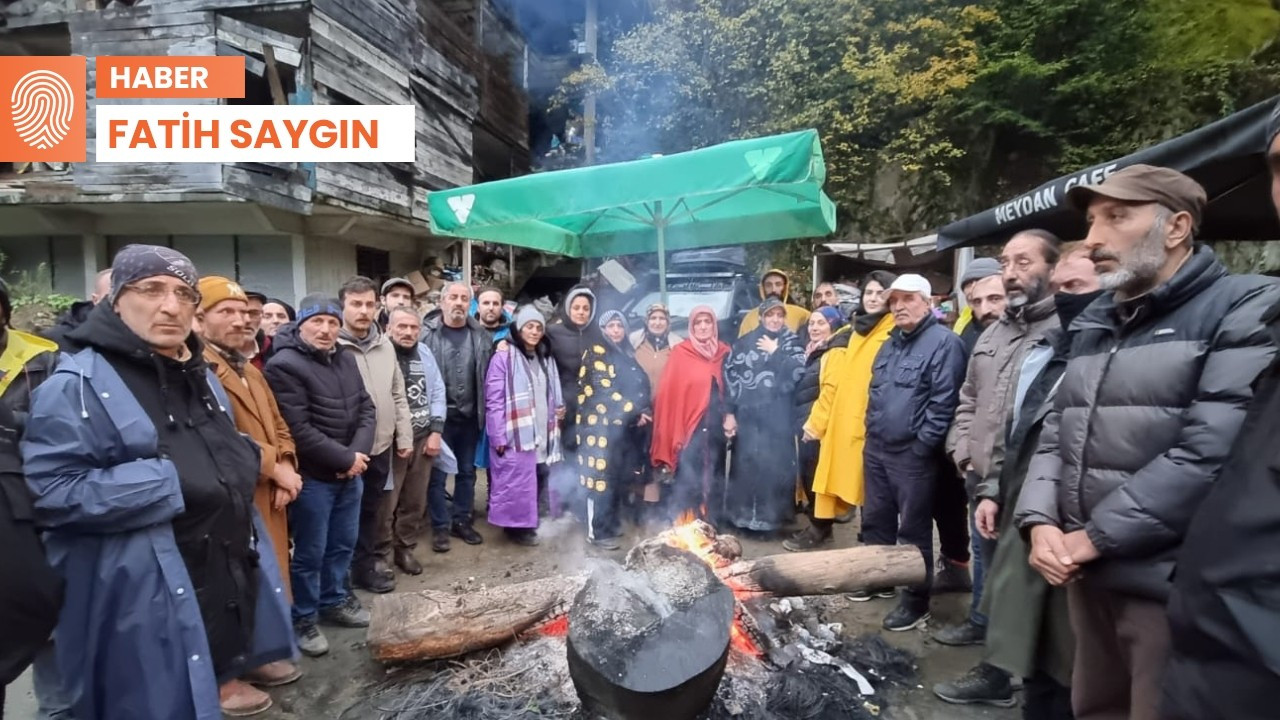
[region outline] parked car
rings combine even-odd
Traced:
[[[667,290],[672,332],[687,336],[688,315],[695,306],[709,305],[719,318],[720,337],[728,343],[735,339],[743,317],[760,303],[759,280],[745,268],[745,258],[739,259],[741,248],[725,248],[739,253],[714,253],[710,251],[693,251],[686,253],[674,253],[667,269]],[[658,276],[655,272],[638,278],[639,292],[633,290],[623,308],[635,328],[644,323],[644,314],[649,305],[662,301]]]

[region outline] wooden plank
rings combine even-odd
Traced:
[[[254,172],[240,165],[227,164],[222,166],[222,176],[225,181],[251,186],[299,201],[307,202],[311,201],[313,195],[311,189],[303,184],[292,182],[286,178],[278,177],[268,173]]]
[[[206,10],[192,11],[180,11],[170,6],[178,3],[167,3],[163,10],[148,6],[133,8],[78,13],[68,18],[68,28],[72,34],[91,32],[105,32],[134,29],[148,29],[199,24],[211,24],[213,20],[213,13]]]
[[[288,101],[285,95],[278,67],[276,63],[274,46],[269,45],[263,45],[267,77],[274,105],[287,105]]]
[[[320,12],[314,12],[311,17],[312,21],[313,45],[327,49],[337,54],[339,50],[349,53],[360,65],[365,65],[377,73],[393,80],[397,86],[408,88],[408,71],[407,62],[401,62],[391,55],[383,52],[357,35],[337,24],[335,20]]]
[[[361,104],[383,104],[406,105],[411,103],[408,87],[395,84],[392,80],[374,73],[360,74],[361,67],[354,58],[344,58],[316,45],[312,53],[312,66],[316,85],[329,87]]]
[[[265,63],[252,55],[223,42],[218,42],[216,54],[220,56],[241,56],[245,58],[245,67],[246,71],[258,77],[263,77],[265,72]]]
[[[261,56],[264,52],[264,46],[271,46],[275,51],[275,61],[297,68],[302,60],[302,39],[297,38],[219,15],[217,19],[216,36],[220,41],[225,42],[241,50]]]
[[[314,14],[326,16],[350,32],[378,49],[386,55],[407,63],[409,58],[412,21],[412,16],[407,6],[397,2],[393,3],[377,0],[367,0],[363,2],[350,2],[346,0],[313,0]]]

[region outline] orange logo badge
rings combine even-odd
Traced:
[[[0,56],[0,162],[84,162],[86,158],[86,58],[79,56]]]

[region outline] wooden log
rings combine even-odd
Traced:
[[[912,546],[861,546],[833,550],[775,555],[737,562],[716,572],[733,590],[777,596],[799,596],[833,594],[888,587],[918,585],[926,578],[926,568],[920,551]]]
[[[375,660],[385,662],[449,658],[502,644],[529,630],[555,613],[567,613],[569,604],[585,582],[584,576],[561,576],[502,586],[461,594],[437,591],[423,591],[382,595],[374,599],[367,637],[371,653]]]

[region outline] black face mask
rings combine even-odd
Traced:
[[[1067,329],[1073,320],[1088,306],[1103,293],[1102,289],[1087,293],[1079,294],[1060,292],[1054,295],[1056,310],[1063,329]]]

